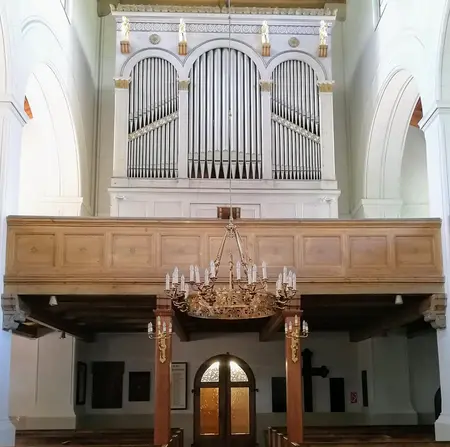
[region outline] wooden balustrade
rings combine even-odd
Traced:
[[[8,217],[8,225],[5,294],[75,294],[156,295],[162,292],[166,273],[176,265],[186,274],[191,263],[206,267],[215,257],[225,230],[223,221],[211,220],[178,220]],[[239,220],[238,225],[244,244],[255,263],[259,265],[264,261],[268,264],[270,277],[274,280],[284,265],[296,270],[299,289],[304,294],[401,293],[423,294],[444,293],[440,229],[440,221],[435,219],[419,220],[325,220]],[[226,264],[219,271],[219,278],[226,281]],[[235,247],[230,245],[234,257],[236,253]]]

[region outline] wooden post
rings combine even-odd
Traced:
[[[286,375],[287,415],[286,413],[287,425],[287,437],[290,442],[299,444],[303,443],[303,407],[302,384],[302,367],[301,344],[301,339],[292,339],[285,336]],[[294,324],[295,315],[301,321],[302,312],[299,306],[291,307],[283,312],[285,324]]]
[[[155,344],[155,394],[154,417],[154,445],[165,445],[169,443],[171,434],[171,373],[172,341],[171,333],[169,336],[163,339],[159,339],[154,340]],[[167,329],[171,326],[173,313],[170,300],[157,298],[157,308],[154,312],[155,316],[161,318],[161,325],[165,324]]]

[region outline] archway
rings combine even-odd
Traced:
[[[246,362],[229,354],[224,354],[209,359],[198,369],[194,381],[194,443],[196,447],[229,446],[246,447],[254,446],[256,441],[255,388],[255,380],[253,372]]]
[[[420,102],[418,86],[414,78],[408,71],[401,69],[395,69],[387,78],[381,91],[375,111],[369,136],[364,176],[364,196],[368,207],[364,211],[364,217],[428,217],[426,148],[425,141],[422,131],[418,127],[418,117]]]
[[[78,147],[74,129],[73,121],[64,91],[55,73],[48,65],[39,64],[31,75],[27,86],[25,108],[30,121],[23,128],[20,174],[19,214],[50,215],[79,215],[82,201],[81,197],[78,151]]]

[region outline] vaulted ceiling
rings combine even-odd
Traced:
[[[274,4],[273,0],[231,0],[232,6],[239,7],[271,7],[275,6],[279,8],[322,8],[328,5],[332,8],[332,5],[345,4],[347,0],[335,0],[331,1],[321,0],[278,0]],[[167,5],[198,6],[225,6],[228,2],[225,0],[120,0],[97,0],[98,4],[98,12],[99,16],[104,16],[110,14],[110,4],[117,5],[118,3],[125,4]]]

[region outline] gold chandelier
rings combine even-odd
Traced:
[[[263,262],[259,273],[258,268],[244,250],[242,240],[237,228],[233,221],[230,208],[230,219],[220,245],[216,259],[210,263],[210,267],[206,269],[202,281],[199,267],[190,265],[189,280],[183,275],[179,276],[179,271],[176,266],[171,276],[167,273],[165,290],[176,308],[194,317],[203,318],[235,320],[236,319],[250,319],[268,317],[285,308],[296,293],[296,274],[284,267],[275,284],[275,294],[268,290],[269,282],[267,272],[267,265]],[[230,239],[236,242],[239,260],[235,263],[230,249],[228,263],[228,284],[223,286],[218,284],[218,273],[220,268],[225,246]]]

